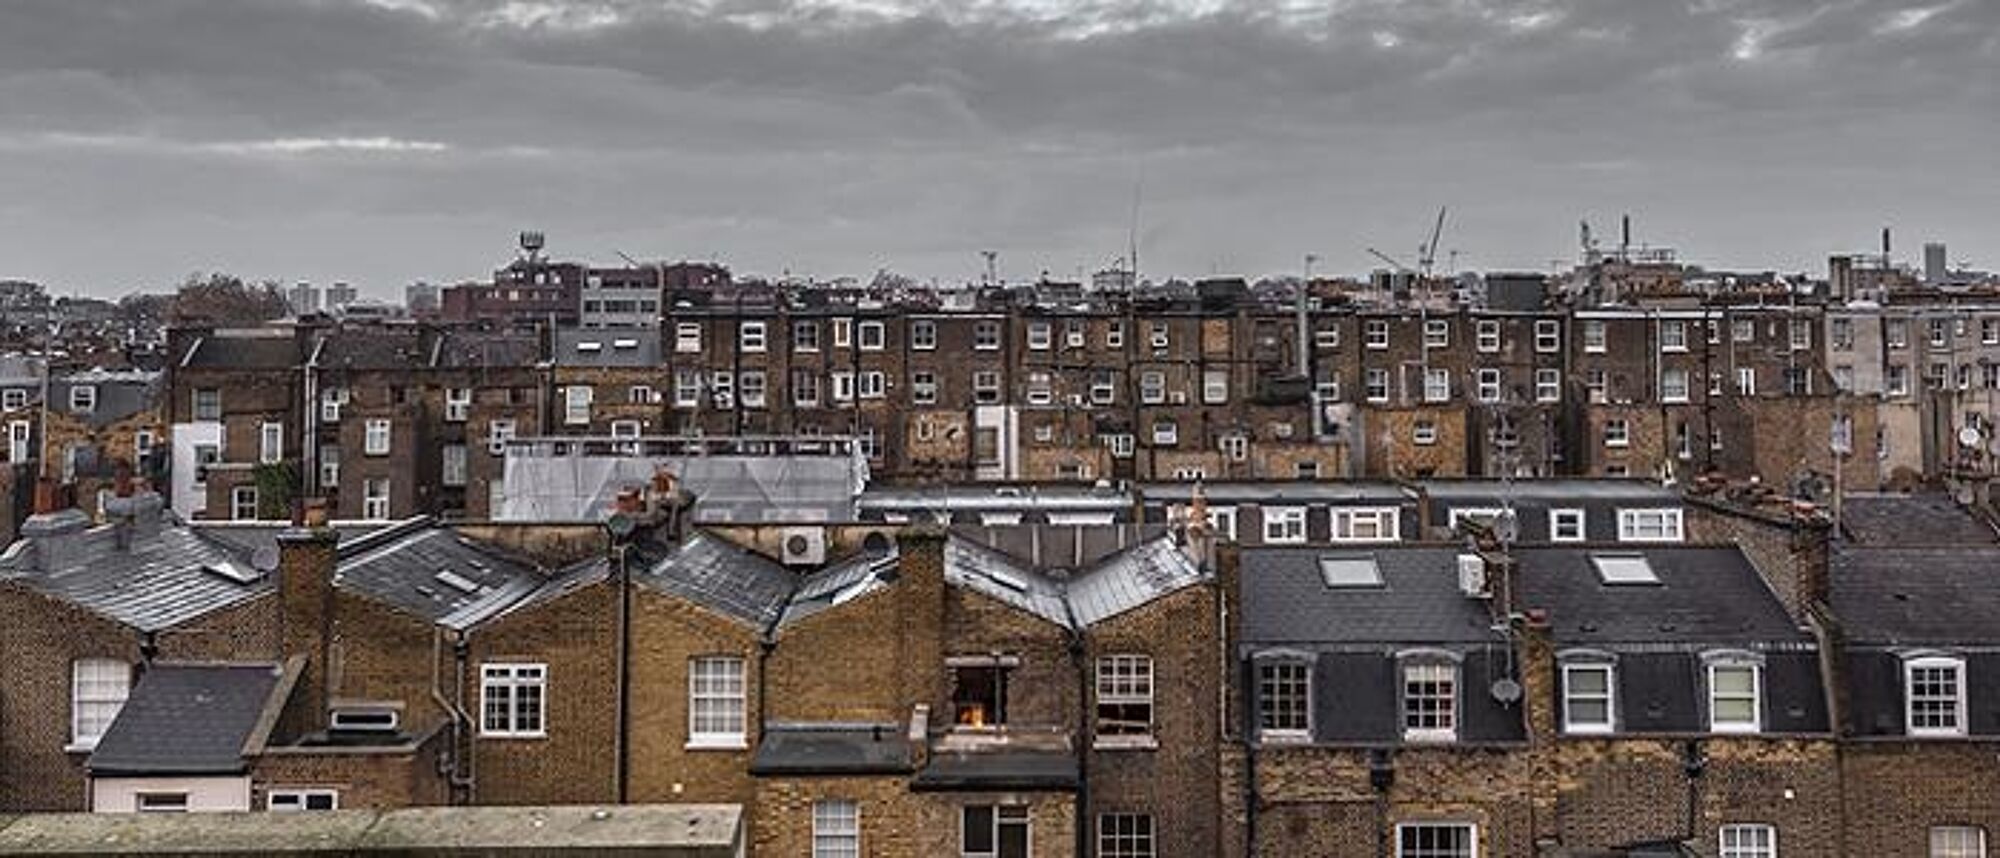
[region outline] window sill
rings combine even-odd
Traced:
[[[1271,730],[1261,732],[1258,737],[1259,745],[1274,745],[1278,746],[1291,745],[1304,745],[1310,742],[1310,735],[1305,731],[1297,731],[1287,730],[1283,731]]]
[[[66,744],[63,748],[64,752],[70,754],[86,754],[94,752],[95,742],[88,743],[73,742]]]
[[[526,732],[503,732],[483,731],[479,733],[479,739],[506,740],[544,740],[548,738],[548,734],[544,731]]]
[[[1159,747],[1157,739],[1149,734],[1145,736],[1102,736],[1094,739],[1092,749],[1100,751],[1155,751]]]
[[[684,746],[684,750],[695,751],[740,751],[748,749],[746,737],[737,736],[735,737],[699,737],[688,740]]]

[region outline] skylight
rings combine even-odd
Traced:
[[[1328,554],[1319,556],[1318,561],[1321,574],[1326,586],[1334,588],[1380,587],[1383,582],[1374,554]]]
[[[1597,571],[1602,582],[1608,585],[1659,584],[1660,580],[1645,556],[1636,554],[1592,554],[1591,560]]]
[[[249,584],[257,582],[263,578],[263,572],[245,567],[233,561],[226,560],[207,564],[202,567],[207,573],[241,584]]]
[[[476,582],[469,579],[451,570],[444,570],[437,573],[434,577],[436,581],[467,594],[472,594],[478,592],[480,585]]]

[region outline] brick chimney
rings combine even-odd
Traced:
[[[60,502],[60,486],[52,479],[44,477],[37,481],[34,494],[35,512],[20,526],[20,536],[28,541],[35,552],[37,567],[44,572],[66,569],[82,561],[87,538],[84,534],[91,526],[90,517],[82,511],[68,507]]]
[[[947,590],[944,572],[945,549],[948,536],[942,527],[931,525],[914,525],[897,532],[899,557],[896,589],[900,592],[902,620],[898,656],[903,672],[903,700],[909,704],[943,705],[946,692],[943,659],[945,654],[944,621]]]
[[[1829,597],[1833,521],[1816,506],[1766,496],[1753,490],[1747,493],[1690,494],[1686,498],[1690,542],[1738,546],[1796,620],[1805,622],[1809,614],[1821,613]]]
[[[333,635],[334,581],[338,533],[326,525],[325,501],[308,501],[302,526],[289,527],[277,535],[279,550],[280,633],[283,656],[304,658],[306,665],[299,684],[307,723],[316,727],[323,723],[330,697],[330,654]]]

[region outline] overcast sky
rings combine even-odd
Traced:
[[[1440,205],[1452,208],[1443,243],[1468,268],[1542,268],[1575,255],[1580,218],[1615,236],[1618,213],[1632,212],[1638,238],[1710,264],[1822,271],[1827,253],[1871,247],[1887,223],[1908,259],[1924,238],[1950,241],[1953,256],[2000,268],[2000,0],[1932,2],[1769,0],[1336,0],[1316,3],[1256,0],[686,0],[580,3],[383,0],[300,2],[13,0],[0,27],[0,273],[101,296],[169,285],[194,270],[224,270],[255,278],[349,280],[385,298],[414,278],[448,282],[482,276],[510,258],[517,230],[543,229],[553,256],[616,265],[618,257],[720,259],[740,272],[867,276],[879,267],[951,281],[975,275],[989,247],[1009,278],[1099,269],[1123,253],[1138,189],[1141,261],[1147,276],[1295,273],[1310,252],[1324,271],[1366,271],[1370,245],[1412,259]]]

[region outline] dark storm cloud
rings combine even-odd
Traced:
[[[556,3],[427,0],[277,3],[161,0],[138,4],[52,0],[15,6],[0,34],[0,227],[16,238],[6,273],[99,291],[164,283],[193,268],[226,267],[259,276],[355,279],[386,291],[406,279],[472,277],[502,256],[513,229],[545,228],[557,250],[580,257],[717,255],[750,270],[865,275],[880,265],[949,279],[975,270],[978,248],[998,248],[1009,274],[1072,273],[1108,262],[1123,246],[1135,184],[1143,183],[1144,257],[1152,274],[1289,271],[1307,251],[1351,269],[1368,265],[1361,247],[1409,248],[1435,205],[1454,206],[1452,245],[1474,266],[1540,266],[1571,251],[1576,218],[1635,210],[1651,236],[1717,262],[1802,266],[1893,221],[1972,249],[1993,237],[2000,170],[1989,154],[2000,107],[2000,4],[1974,0],[1932,3],[1759,0],[1512,2],[804,2]]]

